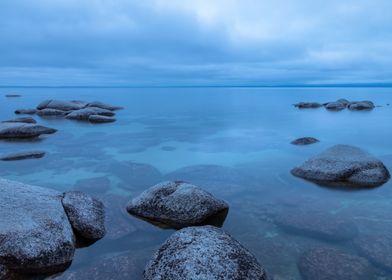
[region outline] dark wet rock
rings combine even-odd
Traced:
[[[350,220],[330,213],[325,211],[318,211],[314,209],[309,209],[305,208],[299,211],[294,209],[290,209],[278,214],[275,218],[275,223],[284,230],[290,233],[307,236],[318,239],[334,241],[341,241],[353,239],[358,234],[358,230],[355,224]]]
[[[351,110],[355,111],[366,110],[371,110],[375,108],[375,106],[373,102],[371,101],[353,101],[348,105],[348,109]]]
[[[96,177],[84,179],[81,179],[76,182],[73,189],[85,192],[91,194],[103,193],[109,190],[111,182],[110,181],[106,176],[101,176],[103,177]]]
[[[175,232],[161,247],[155,254],[152,259],[147,265],[144,274],[144,280],[173,279],[180,279],[184,280],[199,279],[268,280],[264,269],[253,255],[237,241],[221,229],[211,226],[204,226],[202,227],[189,227]]]
[[[10,119],[12,120],[1,121],[4,123],[33,123],[33,124],[37,123],[36,120],[30,117],[19,117],[21,118]]]
[[[172,227],[177,229],[193,225],[210,224],[214,224],[219,225],[223,223],[229,207],[227,203],[214,197],[209,193],[198,187],[188,183],[176,181],[177,182],[164,182],[156,185],[148,189],[128,203],[127,210],[129,213],[160,224],[164,226]]]
[[[0,160],[5,161],[21,160],[30,159],[36,159],[44,157],[46,153],[42,151],[26,151],[28,152],[23,152],[15,153],[3,156],[0,156]]]
[[[326,104],[325,107],[328,110],[336,111],[340,111],[345,109],[347,105],[344,104],[339,102],[330,102]]]
[[[116,120],[116,118],[106,116],[98,115],[90,115],[88,118],[89,121],[93,123],[106,123],[115,122]]]
[[[376,234],[374,235],[362,235],[355,239],[354,243],[359,252],[365,257],[375,264],[389,271],[392,271],[392,236],[389,234]]]
[[[104,109],[114,111],[114,110],[118,110],[123,109],[123,107],[110,105],[111,104],[106,104],[98,101],[94,101],[94,102],[89,103],[88,102],[87,107],[95,107]]]
[[[350,101],[346,99],[342,98],[340,99],[339,99],[335,102],[338,102],[342,104],[346,107],[350,104]]]
[[[52,134],[56,132],[58,130],[35,124],[17,123],[0,123],[0,139],[24,138],[31,138],[40,136],[42,134]]]
[[[38,111],[35,109],[17,109],[16,111],[15,109],[15,114],[34,114]]]
[[[9,98],[13,98],[20,97],[23,95],[17,94],[6,94],[5,97]]]
[[[113,116],[114,114],[112,111],[95,107],[87,107],[89,108],[85,108],[78,110],[73,111],[66,116],[67,119],[78,120],[89,120],[89,117],[92,115],[108,116],[109,117]]]
[[[65,192],[62,201],[65,211],[73,228],[79,235],[88,240],[97,240],[103,238],[105,234],[104,217],[104,207],[102,203],[89,195],[78,191]]]
[[[65,116],[68,112],[63,110],[47,108],[41,110],[39,110],[35,113],[40,116]]]
[[[47,189],[23,184],[11,181],[0,179],[0,190],[1,194],[0,199],[0,263],[9,269],[16,272],[29,274],[38,273],[54,273],[62,271],[68,267],[72,260],[74,252],[74,237],[73,232],[63,208],[61,201],[61,193]]]
[[[46,100],[42,102],[37,106],[38,111],[39,110],[48,109],[55,109],[63,111],[70,111],[77,110],[81,109],[85,107],[85,105],[80,103],[81,102],[73,101],[72,101],[52,100]]]
[[[350,187],[354,188],[373,187],[380,186],[389,180],[390,176],[389,172],[382,162],[370,154],[364,151],[359,148],[347,145],[337,145],[330,148],[318,155],[308,160],[300,166],[291,170],[291,173],[295,176],[303,178],[321,185],[339,187]]]
[[[298,264],[299,269],[304,280],[359,280],[365,280],[372,279],[373,274],[369,262],[364,258],[344,252],[334,248],[328,247],[318,247],[306,251],[300,258]]]
[[[318,108],[322,107],[322,104],[315,102],[300,102],[296,104],[293,105],[296,107],[301,109],[314,108]]]
[[[319,142],[319,140],[315,138],[311,137],[301,137],[303,138],[299,138],[291,142],[291,144],[296,145],[306,145],[313,144]]]

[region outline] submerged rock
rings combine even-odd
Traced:
[[[93,115],[109,116],[110,117],[114,115],[114,114],[112,111],[95,107],[90,107],[82,109],[73,111],[66,116],[67,119],[80,120],[89,120],[89,117]]]
[[[42,134],[52,134],[56,132],[58,130],[35,124],[17,123],[0,123],[0,139],[24,138],[32,138],[40,136]]]
[[[38,111],[39,110],[48,109],[55,109],[63,111],[68,111],[77,110],[81,109],[85,107],[85,104],[75,101],[52,100],[51,100],[46,100],[42,102],[37,106]]]
[[[358,237],[354,242],[356,247],[361,254],[375,264],[387,270],[392,271],[392,236],[389,234],[377,234],[375,235],[363,235]]]
[[[106,123],[115,122],[116,120],[115,118],[106,116],[96,115],[90,115],[88,118],[89,121],[93,123]]]
[[[10,119],[12,120],[1,121],[4,123],[33,123],[33,124],[37,123],[36,120],[30,117],[19,117],[21,118]]]
[[[364,280],[371,279],[373,274],[369,263],[367,260],[361,257],[349,254],[334,248],[328,247],[317,247],[319,248],[314,248],[307,251],[300,257],[298,264],[299,269],[304,280],[332,280],[330,279],[339,280]]]
[[[315,102],[300,102],[295,104],[294,105],[294,106],[301,109],[310,108],[318,108],[322,107],[322,104]]]
[[[110,105],[111,104],[106,104],[98,101],[94,101],[94,102],[89,103],[88,102],[87,107],[95,107],[104,109],[114,111],[114,110],[118,110],[123,109],[123,107]]]
[[[42,116],[65,116],[68,112],[63,110],[47,108],[40,110],[37,111],[37,115]]]
[[[145,191],[140,195],[128,203],[127,210],[129,213],[160,224],[178,229],[181,228],[194,225],[211,224],[221,225],[226,217],[229,206],[225,201],[214,198],[211,194],[196,186],[183,182],[177,181],[175,182],[164,182],[156,185]]]
[[[35,109],[17,109],[16,111],[15,109],[15,114],[34,114],[38,111]]]
[[[36,159],[44,157],[46,153],[42,151],[30,151],[26,152],[23,152],[15,153],[0,157],[0,160],[5,161],[21,160],[30,159]]]
[[[326,104],[325,103],[325,108],[328,110],[336,111],[340,111],[345,109],[347,105],[343,103],[339,102],[330,102]]]
[[[357,111],[362,110],[371,110],[375,108],[375,106],[373,102],[371,101],[353,101],[355,102],[351,102],[348,106],[348,109],[351,110]]]
[[[253,255],[237,241],[221,229],[211,226],[205,226],[201,227],[191,227],[185,228],[174,233],[159,249],[145,268],[144,277],[145,280],[172,279],[190,280],[195,279],[219,279],[242,280],[267,280],[268,278],[264,269]]]
[[[308,160],[300,166],[290,170],[294,176],[300,177],[318,184],[327,186],[359,188],[380,186],[389,180],[390,176],[389,172],[382,162],[370,154],[364,151],[359,148],[347,145],[337,145],[328,149],[322,153]]]
[[[65,192],[62,201],[63,206],[71,224],[74,230],[81,236],[86,239],[94,241],[103,238],[105,234],[104,215],[104,208],[103,203],[99,201],[84,193],[77,191]]]
[[[90,194],[104,193],[110,189],[110,185],[111,183],[108,177],[102,176],[100,177],[95,177],[83,179],[78,180],[75,184],[74,187],[75,190],[86,192]]]
[[[302,137],[304,138],[299,138],[291,142],[291,144],[296,145],[306,145],[313,144],[319,142],[319,140],[315,138],[311,137]]]

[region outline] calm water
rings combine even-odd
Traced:
[[[359,254],[350,242],[332,242],[317,236],[310,237],[285,231],[275,223],[277,217],[291,213],[323,213],[333,221],[334,217],[348,219],[356,224],[360,234],[390,233],[392,228],[392,181],[377,189],[355,192],[338,191],[320,187],[291,176],[289,170],[311,156],[335,144],[350,144],[363,148],[383,160],[388,169],[392,171],[392,105],[392,89],[375,88],[289,89],[231,88],[103,89],[90,88],[53,89],[2,89],[1,94],[0,120],[14,118],[14,109],[34,107],[42,100],[51,98],[70,100],[102,101],[126,107],[117,113],[117,123],[98,125],[61,119],[46,119],[37,117],[40,123],[59,129],[58,133],[44,137],[39,141],[0,141],[0,154],[24,150],[43,150],[49,153],[44,159],[13,162],[0,162],[0,177],[61,190],[81,189],[100,197],[108,206],[108,236],[89,247],[78,250],[73,264],[63,277],[73,271],[77,279],[87,279],[81,272],[119,255],[129,256],[127,265],[135,269],[131,279],[141,279],[143,267],[151,255],[172,232],[154,227],[125,213],[124,208],[125,202],[151,185],[166,179],[184,179],[204,187],[215,195],[228,201],[231,207],[224,229],[252,251],[275,279],[301,279],[297,266],[298,257],[308,248],[323,245],[340,248],[353,254]],[[300,101],[332,101],[339,98],[355,100],[369,99],[382,106],[371,112],[329,112],[323,109],[309,110],[296,110],[291,104]],[[314,136],[322,141],[317,144],[304,147],[291,145],[290,141],[301,136]],[[375,279],[392,279],[392,274],[376,267]],[[22,94],[22,98],[4,98],[4,94],[14,92]],[[315,215],[315,228],[321,223]]]

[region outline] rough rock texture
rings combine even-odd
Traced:
[[[106,123],[115,122],[116,120],[116,118],[106,116],[96,115],[90,115],[88,118],[89,121],[93,123]]]
[[[337,145],[328,149],[322,153],[308,160],[300,166],[291,170],[291,173],[295,176],[303,178],[321,185],[341,187],[350,187],[359,188],[380,186],[389,180],[390,176],[389,172],[382,162],[370,154],[364,151],[359,148],[347,145]]]
[[[322,107],[322,104],[315,102],[300,102],[296,104],[293,105],[296,107],[301,109],[310,108],[318,108]]]
[[[198,187],[184,182],[177,181],[175,182],[164,182],[156,185],[145,191],[140,195],[127,204],[127,211],[131,214],[144,218],[153,222],[157,222],[167,226],[179,229],[188,226],[206,224],[215,224],[219,225],[224,219],[229,207],[225,201],[217,199],[209,193]],[[215,221],[215,218],[222,217]]]
[[[39,110],[48,109],[55,109],[64,111],[68,111],[77,110],[81,109],[85,107],[85,105],[80,103],[81,102],[73,101],[72,101],[52,100],[46,100],[42,102],[37,106],[38,111]]]
[[[344,104],[339,102],[330,102],[326,104],[325,107],[328,110],[336,111],[340,111],[345,109],[347,105]]]
[[[37,123],[36,120],[30,117],[19,117],[21,118],[10,119],[12,120],[1,121],[4,123],[33,123],[33,124]]]
[[[375,106],[373,102],[371,101],[353,101],[348,105],[348,109],[351,110],[357,111],[362,110],[371,110],[375,108]]]
[[[324,247],[318,247],[306,251],[300,258],[298,264],[299,269],[304,280],[359,280],[365,280],[372,279],[372,273],[369,262],[364,258],[343,252],[334,248]]]
[[[40,136],[42,134],[51,134],[56,132],[58,130],[35,124],[17,123],[0,123],[0,139],[21,138],[31,138]]]
[[[15,153],[0,157],[0,160],[5,161],[21,160],[28,159],[34,159],[41,158],[45,156],[45,152],[41,151],[26,151],[28,152],[23,152]]]
[[[315,138],[311,137],[301,137],[303,138],[299,138],[291,142],[291,144],[296,145],[306,145],[313,144],[319,142],[319,140]]]
[[[114,111],[114,110],[118,110],[123,109],[123,107],[110,105],[111,104],[107,104],[97,101],[95,101],[87,104],[88,107],[95,107],[104,109]]]
[[[68,267],[73,258],[74,250],[74,237],[72,229],[61,203],[61,194],[51,190],[0,179],[0,237],[0,263],[12,270],[22,273],[52,273],[61,271]]]
[[[359,252],[368,259],[375,264],[385,269],[392,271],[392,236],[389,234],[380,234],[378,235],[362,235],[355,239],[354,243]]]
[[[265,271],[252,254],[237,241],[220,229],[212,226],[205,226],[201,227],[189,227],[175,232],[161,247],[155,254],[152,259],[147,265],[144,274],[144,280],[170,279],[174,280],[179,279],[183,280],[206,279],[249,280],[264,280],[268,279]]]
[[[65,192],[62,201],[65,211],[74,230],[81,236],[86,239],[91,240],[97,240],[103,238],[105,234],[104,215],[104,208],[103,203],[99,201],[84,193],[77,191]]]
[[[63,110],[47,108],[41,110],[39,110],[35,113],[40,116],[65,116],[68,112]]]
[[[95,107],[90,107],[82,109],[73,111],[66,116],[67,119],[80,120],[88,120],[91,115],[111,116],[115,115],[114,114],[112,111]]]
[[[17,109],[16,111],[15,109],[15,114],[34,114],[38,111],[35,109]]]
[[[279,214],[275,217],[275,223],[284,230],[290,233],[308,236],[317,239],[333,241],[341,241],[353,239],[358,234],[358,230],[355,224],[350,220],[331,214],[328,212],[319,212],[312,210],[305,209],[299,211],[289,210]]]

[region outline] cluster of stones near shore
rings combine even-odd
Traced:
[[[349,101],[346,99],[339,99],[336,101],[324,103],[323,104],[318,102],[301,102],[294,104],[294,106],[300,109],[314,109],[318,108],[323,107],[328,110],[333,111],[340,111],[346,109],[353,111],[369,111],[374,109],[375,107],[374,103],[371,101],[366,100],[364,101]]]

